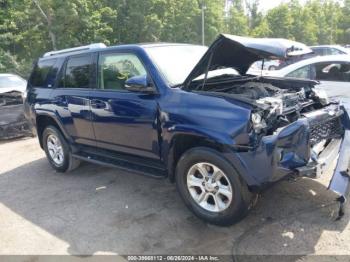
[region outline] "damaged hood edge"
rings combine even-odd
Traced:
[[[187,90],[192,80],[193,80],[207,71],[210,71],[221,68],[234,68],[243,76],[254,62],[264,59],[285,59],[289,57],[305,54],[312,53],[312,49],[301,43],[285,39],[263,38],[255,38],[243,37],[225,34],[221,34],[212,44],[191,72],[184,82],[183,88]]]

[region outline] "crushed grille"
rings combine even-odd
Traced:
[[[338,138],[342,135],[344,131],[340,120],[340,117],[333,117],[335,118],[328,119],[325,121],[310,124],[310,140],[312,145],[314,145],[320,142],[325,139],[329,139]]]

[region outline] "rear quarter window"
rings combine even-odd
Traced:
[[[33,87],[37,87],[48,88],[52,87],[57,74],[58,69],[55,66],[57,59],[49,59],[51,60],[38,61],[35,65],[30,78],[29,81],[29,86]]]

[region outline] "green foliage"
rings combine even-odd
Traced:
[[[0,48],[0,73],[13,73],[21,75],[23,77],[27,77],[29,73],[31,66],[30,64],[29,64],[25,61],[17,59],[16,57],[7,52]]]
[[[226,20],[226,29],[227,33],[233,34],[236,35],[245,36],[249,34],[249,20],[244,11],[243,1],[239,0],[241,1],[235,1],[228,14],[228,18]]]
[[[350,0],[309,0],[303,5],[297,0],[286,1],[265,13],[260,12],[259,0],[234,0],[229,12],[224,13],[225,0],[52,0],[0,0],[0,71],[20,72],[25,75],[30,68],[32,62],[46,51],[88,44],[94,42],[103,42],[109,45],[127,43],[150,42],[161,41],[172,42],[201,43],[201,6],[205,5],[205,44],[212,42],[219,33],[227,33],[239,35],[248,35],[256,37],[283,37],[310,44],[350,43]]]

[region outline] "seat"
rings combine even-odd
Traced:
[[[335,81],[339,80],[340,75],[340,71],[338,67],[336,66],[334,66],[329,70],[327,78],[329,80]]]
[[[115,67],[111,66],[108,67],[103,69],[103,79],[104,89],[120,90],[124,89],[126,79],[122,79],[119,77],[117,76],[120,76],[119,70]]]

